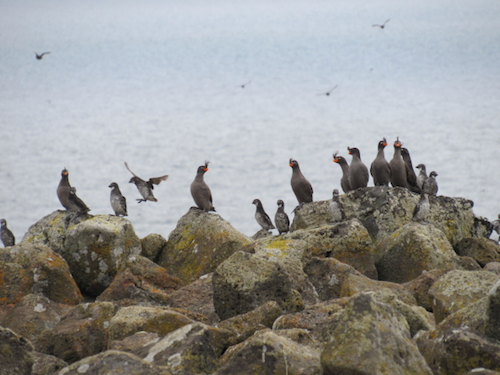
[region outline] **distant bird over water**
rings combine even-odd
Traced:
[[[127,209],[126,198],[122,195],[118,185],[116,182],[112,182],[108,187],[112,189],[110,195],[110,202],[116,216],[128,216],[127,211]]]
[[[204,180],[204,175],[209,169],[208,167],[209,161],[205,161],[204,165],[198,167],[196,176],[192,183],[190,187],[191,194],[198,208],[206,212],[211,211],[216,211],[214,207],[211,193],[210,189]]]
[[[256,205],[256,207],[255,218],[257,222],[263,229],[269,231],[267,230],[275,229],[275,227],[267,214],[264,210],[263,206],[260,200],[258,199],[254,199],[252,203],[252,204]]]
[[[332,92],[336,89],[338,85],[335,85],[333,88],[328,91],[324,93],[320,93],[316,95],[323,95],[330,96],[331,92]]]
[[[247,82],[238,86],[239,87],[244,88],[252,82],[252,80],[251,80]]]
[[[157,200],[153,194],[153,189],[154,189],[153,185],[159,185],[163,181],[168,179],[169,175],[166,175],[159,177],[150,178],[149,181],[144,181],[139,177],[131,170],[126,161],[125,164],[126,168],[135,176],[130,179],[129,183],[134,183],[140,193],[143,197],[143,199],[136,199],[139,203],[149,201],[147,200],[157,202]]]
[[[34,52],[36,56],[36,59],[40,60],[42,59],[44,55],[49,54],[51,53],[49,52],[45,52],[39,55],[37,52]]]
[[[382,29],[384,29],[386,25],[390,20],[391,19],[387,19],[383,24],[373,24],[372,27],[378,27]]]
[[[0,223],[1,227],[0,232],[0,237],[5,247],[14,246],[15,244],[15,238],[13,234],[7,227],[7,223],[5,219],[0,219]]]
[[[285,211],[284,210],[284,203],[281,199],[277,201],[278,208],[277,211],[275,215],[275,224],[280,235],[283,233],[285,233],[289,232],[289,227],[290,223],[289,218]]]

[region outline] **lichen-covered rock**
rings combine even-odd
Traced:
[[[500,245],[495,241],[485,238],[464,238],[454,247],[458,255],[463,256],[468,256],[474,258],[483,268],[487,263],[494,262],[500,262]]]
[[[32,368],[34,360],[33,348],[30,342],[17,334],[11,330],[7,328],[0,327],[0,342],[1,346],[0,355],[0,375],[32,375]]]
[[[395,232],[389,237],[379,243],[376,252],[376,265],[379,275],[379,279],[399,283],[407,282],[419,276],[424,272],[434,269],[438,269],[445,270],[454,269],[457,262],[457,256],[453,249],[441,230],[428,223],[423,224],[415,222],[411,222]]]
[[[197,280],[173,292],[168,302],[168,306],[174,308],[178,308],[190,311],[194,313],[201,314],[206,317],[206,323],[213,324],[221,321],[215,311],[213,300],[212,272],[211,274],[204,275]]]
[[[34,352],[34,361],[31,375],[44,375],[53,374],[59,370],[69,365],[66,362],[54,356],[44,354],[38,352]]]
[[[97,302],[95,303],[87,303],[76,306],[60,319],[62,320],[52,329],[44,331],[38,341],[38,347],[40,352],[58,357],[68,363],[72,363],[105,350],[108,343],[108,328],[112,317],[115,313],[115,307],[112,303],[106,302]]]
[[[217,368],[218,364],[218,360],[223,351],[226,347],[227,337],[230,333],[224,330],[206,325],[202,323],[196,322],[182,327],[170,333],[155,343],[147,345],[133,352],[147,362],[160,366],[165,366],[172,374],[185,375],[204,374],[213,373]]]
[[[31,227],[23,239],[23,243],[44,244],[61,255],[67,262],[77,284],[83,292],[96,297],[109,286],[114,277],[129,255],[139,255],[141,251],[140,241],[134,231],[132,224],[126,218],[109,215],[86,216],[86,219],[75,223],[68,219],[72,217],[69,213],[57,211],[45,217]]]
[[[250,338],[242,343],[228,349],[221,360],[223,364],[213,375],[232,375],[236,374],[243,375],[263,374],[276,375],[280,374],[297,375],[301,374],[314,375],[319,375],[322,373],[319,359],[319,351],[306,346],[301,345],[295,341],[269,330],[264,330],[258,332]]]
[[[488,292],[495,283],[500,280],[500,276],[494,274],[489,272],[479,271],[466,271],[457,270],[449,272],[436,281],[430,289],[429,294],[433,299],[433,310],[436,321],[438,323],[448,316],[469,304],[478,300],[486,296]]]
[[[314,286],[320,300],[323,301],[332,300],[341,296],[341,289],[344,282],[348,275],[352,274],[360,276],[363,275],[351,266],[345,263],[341,262],[334,258],[324,258],[314,257],[304,266],[304,271],[307,275],[310,281]]]
[[[428,311],[432,311],[433,307],[433,303],[432,298],[428,293],[429,290],[435,282],[447,272],[446,270],[431,270],[423,273],[418,277],[401,285],[410,292],[414,296],[416,301],[418,305],[424,308]]]
[[[44,245],[33,245],[25,243],[21,243],[12,247],[0,248],[0,256],[2,260],[0,264],[0,304],[14,304],[30,293],[40,293],[55,302],[74,305],[80,303],[83,298],[73,278],[67,263],[62,257]]]
[[[167,304],[173,291],[181,286],[182,282],[178,278],[170,276],[164,268],[159,266],[147,258],[138,255],[134,255],[127,258],[124,265],[115,277],[110,285],[97,299],[99,301],[116,301],[125,300],[129,304],[140,304],[138,303],[166,305]]]
[[[300,239],[303,247],[304,254],[304,258],[309,259],[314,256],[321,257],[331,257],[348,264],[363,274],[377,280],[377,272],[374,262],[374,246],[370,236],[359,220],[354,219],[335,224],[331,226],[327,226],[306,230],[302,230],[292,233],[290,237],[296,240]]]
[[[79,375],[83,374],[100,375],[122,374],[133,375],[172,375],[167,369],[147,362],[140,358],[130,353],[113,350],[109,350],[99,354],[87,357],[60,370],[55,375]]]
[[[482,270],[494,273],[498,275],[500,275],[500,262],[489,262],[491,263],[487,263]]]
[[[203,275],[214,271],[217,266],[243,246],[251,242],[249,238],[236,230],[225,220],[216,214],[212,214],[193,208],[179,220],[175,229],[170,235],[167,244],[159,255],[158,264],[166,269],[172,275],[178,277],[185,283],[190,283]]]
[[[363,293],[353,297],[342,314],[332,336],[332,341],[326,345],[321,355],[321,364],[325,374],[398,374],[433,375],[424,359],[420,354],[417,347],[411,340],[408,323],[404,317],[387,304],[378,302],[368,294]]]
[[[152,233],[141,239],[141,249],[142,247],[141,255],[149,259],[154,262],[158,261],[158,257],[167,244],[167,240],[159,234]]]
[[[132,353],[143,348],[143,347],[157,343],[162,337],[157,333],[153,332],[140,331],[135,333],[120,340],[111,340],[108,347],[109,350],[114,350],[130,352]]]
[[[135,333],[140,331],[155,332],[161,335],[165,335],[193,322],[193,321],[184,315],[166,308],[142,306],[130,306],[120,308],[110,321],[109,330],[109,336],[110,340],[120,340]]]

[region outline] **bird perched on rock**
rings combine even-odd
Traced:
[[[413,214],[413,221],[420,222],[425,221],[430,211],[430,205],[428,197],[428,194],[424,192],[421,192],[420,199],[415,208]]]
[[[417,184],[420,189],[423,189],[423,185],[425,181],[428,177],[426,172],[426,168],[424,164],[420,164],[415,167],[420,171],[417,177]]]
[[[126,168],[134,175],[129,182],[135,184],[143,199],[136,199],[139,203],[148,201],[152,201],[157,202],[157,200],[153,194],[154,185],[159,185],[163,181],[168,179],[169,175],[166,175],[159,177],[150,178],[149,181],[146,181],[137,176],[129,167],[126,161],[125,163]]]
[[[127,211],[127,209],[126,198],[122,195],[118,185],[116,182],[112,182],[109,186],[109,188],[111,188],[110,198],[110,202],[113,210],[114,210],[116,216],[128,216]]]
[[[346,193],[352,190],[349,181],[349,166],[346,160],[343,156],[338,155],[338,151],[333,154],[333,161],[341,166],[342,172],[343,174],[341,178],[341,187],[345,194]]]
[[[430,195],[436,195],[438,191],[438,185],[436,179],[434,178],[438,176],[438,174],[434,171],[432,171],[429,176],[425,181],[423,185],[423,189],[422,190],[426,193]]]
[[[492,230],[496,231],[498,235],[499,234],[500,236],[500,214],[499,214],[497,219],[492,222],[491,221],[492,226]]]
[[[401,154],[404,161],[406,165],[407,177],[407,184],[409,189],[414,192],[419,193],[421,192],[421,188],[418,187],[417,178],[417,177],[414,171],[409,151],[405,148],[401,146]]]
[[[254,199],[252,203],[252,204],[256,205],[256,207],[255,218],[257,222],[264,230],[268,230],[275,229],[275,227],[267,214],[264,210],[263,206],[260,200],[258,199]]]
[[[15,238],[12,232],[8,229],[6,220],[4,219],[0,219],[0,226],[1,224],[0,233],[0,237],[4,245],[4,247],[14,246],[15,244]]]
[[[71,211],[78,213],[86,213],[90,211],[90,210],[86,205],[76,194],[76,189],[75,187],[71,187],[68,202],[69,202],[69,206],[68,210]]]
[[[391,183],[394,188],[398,186],[408,188],[407,181],[407,173],[406,164],[402,157],[401,151],[402,143],[400,142],[398,137],[394,144],[394,153],[393,157],[389,163],[391,170]]]
[[[313,201],[313,190],[312,186],[308,180],[304,177],[299,167],[299,163],[291,158],[289,161],[289,165],[292,169],[291,186],[294,193],[298,201],[300,208],[303,203],[309,203]]]
[[[370,172],[373,178],[374,184],[376,186],[388,186],[390,181],[391,172],[389,164],[384,155],[384,150],[388,143],[387,142],[385,136],[378,144],[378,152],[376,157],[371,165]]]
[[[204,174],[209,170],[208,167],[209,161],[205,161],[205,165],[198,167],[196,176],[192,183],[190,188],[192,196],[198,208],[206,212],[211,211],[216,211],[213,205],[212,197],[211,192],[208,186],[204,181]]]
[[[69,199],[70,191],[71,187],[69,181],[69,173],[66,168],[64,168],[61,173],[61,179],[57,189],[57,195],[59,200],[64,208],[69,209]]]
[[[41,54],[39,54],[36,52],[34,52],[36,56],[37,61],[38,60],[41,60],[42,59],[44,55],[49,54],[51,53],[49,52],[45,52]]]
[[[277,201],[278,208],[277,211],[275,215],[275,224],[280,235],[283,233],[285,233],[289,232],[289,227],[290,223],[289,218],[285,211],[284,210],[284,203],[281,199]]]
[[[338,189],[334,189],[332,195],[332,199],[330,202],[330,212],[334,222],[340,222],[346,219],[342,203],[340,202],[340,198]]]
[[[369,177],[368,169],[365,165],[361,160],[360,153],[359,149],[353,148],[348,147],[348,152],[353,157],[350,165],[348,174],[349,178],[349,183],[352,190],[355,190],[359,188],[366,187],[368,183]]]

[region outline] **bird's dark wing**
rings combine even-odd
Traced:
[[[162,182],[160,181],[164,181],[168,179],[169,175],[163,175],[165,176],[150,178],[149,182],[153,184],[159,185]]]
[[[42,57],[46,54],[50,54],[52,52],[45,52],[41,54],[40,57]]]
[[[134,176],[140,178],[132,171],[131,170],[128,165],[127,162],[124,162],[124,163],[126,167]]]

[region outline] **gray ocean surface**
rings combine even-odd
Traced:
[[[129,218],[140,238],[155,232],[167,237],[193,204],[189,188],[198,166],[209,160],[211,169],[205,175],[218,213],[244,234],[252,235],[260,228],[254,218],[253,199],[259,198],[272,219],[281,198],[289,215],[297,203],[290,186],[289,157],[299,161],[303,174],[313,184],[315,201],[329,199],[334,188],[340,189],[341,168],[331,160],[337,150],[350,161],[346,147],[358,147],[367,167],[376,155],[377,143],[385,136],[391,146],[398,136],[410,151],[414,165],[421,163],[438,172],[439,194],[474,200],[474,214],[494,219],[500,211],[498,188],[500,184],[500,2],[496,0],[286,0],[187,0],[101,1],[51,0],[39,1],[0,0],[0,211],[19,242],[31,224],[61,207],[56,194],[62,168],[69,169],[70,181],[94,214],[111,214],[108,184],[117,182],[128,201]],[[169,174],[169,179],[154,190],[159,202],[135,203],[140,196],[123,161],[142,179]],[[34,52],[52,52],[36,61]],[[371,26],[390,19],[384,29]],[[392,158],[392,146],[386,147],[386,159]],[[330,95],[323,94],[337,85]]]

